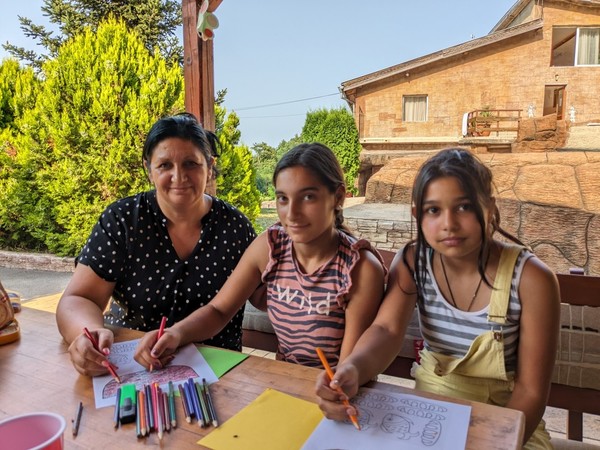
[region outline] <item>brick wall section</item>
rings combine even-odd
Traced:
[[[550,67],[552,35],[552,27],[558,25],[573,26],[598,25],[600,21],[600,9],[558,4],[548,1],[544,7],[543,29],[513,38],[503,43],[494,43],[442,62],[422,66],[410,71],[409,75],[403,74],[360,88],[357,93],[355,114],[361,113],[361,138],[382,138],[424,136],[460,136],[463,113],[487,106],[493,109],[522,109],[526,115],[528,105],[533,105],[537,116],[542,116],[544,109],[544,86],[566,85],[566,111],[574,105],[578,123],[600,119],[600,82],[600,67]],[[402,122],[402,95],[427,95],[429,100],[428,121],[423,123]]]

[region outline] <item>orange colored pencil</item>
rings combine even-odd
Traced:
[[[334,374],[321,348],[317,347],[316,350],[319,357],[323,365],[330,380],[333,380]],[[348,416],[357,430],[361,430],[360,424],[359,424],[357,416],[352,414]],[[343,404],[348,407],[350,406],[349,400],[343,400]],[[345,394],[338,385],[337,390],[340,394]]]
[[[142,419],[141,400],[140,391],[136,391],[136,434],[138,438],[142,437],[141,424]]]
[[[146,400],[146,396],[144,390],[140,388],[138,395],[138,403],[140,406],[140,433],[142,437],[147,435],[147,430],[148,424],[147,426]]]

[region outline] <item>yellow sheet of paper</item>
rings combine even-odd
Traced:
[[[272,389],[266,389],[261,395],[235,415],[197,443],[215,450],[240,448],[246,450],[264,450],[299,449],[308,438],[323,417],[322,413],[316,404],[288,395]]]

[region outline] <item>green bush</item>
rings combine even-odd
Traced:
[[[217,196],[240,209],[253,223],[260,213],[260,193],[257,188],[255,171],[252,161],[252,155],[248,147],[238,145],[240,134],[238,129],[239,119],[235,113],[230,113],[225,120],[225,110],[217,105],[218,113],[216,115],[218,123],[217,130],[221,147],[221,154],[217,161],[220,174],[217,179]]]
[[[355,183],[360,167],[359,157],[360,151],[360,145],[358,137],[358,133],[353,117],[347,109],[340,107],[341,108],[331,110],[323,109],[307,113],[306,119],[301,135],[303,142],[319,142],[329,147],[335,154],[344,172],[348,192],[356,193]]]
[[[112,201],[148,188],[147,180],[141,169],[141,149],[146,133],[158,118],[183,110],[184,89],[181,69],[175,64],[169,64],[159,55],[150,54],[137,34],[127,30],[122,22],[110,19],[93,32],[89,29],[69,41],[59,50],[57,58],[43,65],[44,80],[34,108],[14,121],[19,132],[8,135],[3,147],[15,149],[9,169],[12,173],[10,182],[5,180],[8,190],[3,192],[4,208],[11,208],[11,223],[2,222],[3,236],[12,239],[21,235],[27,242],[28,247],[43,248],[60,255],[77,255],[103,209]]]

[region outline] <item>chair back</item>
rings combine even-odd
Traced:
[[[561,324],[557,354],[553,379],[548,405],[568,410],[567,438],[581,441],[583,436],[583,413],[600,415],[600,277],[574,274],[557,274],[560,288],[561,302]]]

